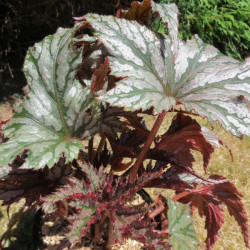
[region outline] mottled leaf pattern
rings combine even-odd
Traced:
[[[168,110],[171,106],[175,104],[175,99],[167,96],[166,88],[163,83],[166,82],[166,74],[164,62],[161,56],[160,42],[154,33],[145,27],[140,25],[136,22],[123,19],[117,19],[111,16],[102,16],[90,14],[86,16],[87,21],[93,26],[94,32],[105,45],[112,56],[109,57],[110,67],[113,74],[118,77],[128,77],[121,80],[118,84],[116,88],[110,90],[107,94],[102,96],[101,99],[107,101],[113,105],[124,107],[128,110],[135,110],[140,109],[145,110],[153,106],[154,106],[157,113],[164,109]]]
[[[170,239],[170,243],[173,247],[174,250],[193,249],[197,249],[197,245],[198,241],[193,224],[193,222],[192,218],[190,214],[191,212],[189,206],[176,202],[172,201],[169,197],[168,200],[168,204],[169,208],[168,213],[168,217],[169,223],[167,232],[171,235]]]
[[[197,36],[187,42],[179,41],[178,46],[178,53],[171,50],[172,46],[171,39],[165,38],[165,60],[167,67],[168,83],[168,91],[170,95],[175,97],[176,101],[183,103],[188,111],[194,110],[199,114],[207,117],[212,124],[216,121],[220,122],[224,128],[230,131],[235,135],[240,136],[243,134],[250,135],[250,115],[246,98],[250,99],[250,87],[249,83],[250,77],[250,58],[241,63],[238,61],[223,55],[215,48],[206,44]]]
[[[152,9],[153,11],[158,13],[163,22],[167,24],[168,29],[168,33],[174,43],[177,41],[178,37],[178,24],[179,26],[178,19],[178,9],[176,5],[177,4],[162,4],[154,3],[152,0]]]
[[[124,77],[115,87],[99,98],[116,106],[124,106],[128,110],[148,109],[153,106],[156,113],[169,109],[177,103],[183,103],[188,111],[194,110],[199,114],[207,117],[211,124],[218,120],[223,127],[237,136],[250,135],[250,114],[248,108],[248,99],[250,99],[250,89],[249,85],[250,75],[250,58],[243,63],[223,55],[214,47],[206,44],[197,36],[185,42],[178,38],[176,32],[177,9],[174,4],[167,12],[164,6],[158,7],[154,5],[156,10],[160,13],[169,13],[164,21],[168,23],[169,32],[170,36],[162,35],[157,35],[147,28],[134,21],[90,14],[85,17],[93,28],[93,32],[104,44],[111,55],[109,59],[112,72],[116,77]]]
[[[65,157],[67,163],[78,157],[79,150],[83,148],[81,143],[75,138],[79,137],[92,135],[97,132],[99,125],[99,120],[100,110],[94,98],[90,93],[90,87],[83,88],[79,82],[75,79],[76,72],[81,62],[81,53],[73,48],[72,43],[73,29],[65,29],[59,28],[55,34],[47,37],[41,42],[36,44],[28,50],[24,66],[24,70],[29,86],[29,93],[27,98],[17,111],[9,123],[3,126],[4,137],[10,139],[0,146],[0,155],[1,153],[0,165],[3,166],[14,160],[17,155],[21,155],[24,150],[29,150],[27,159],[21,168],[32,168],[39,169],[47,165],[51,168],[61,157]]]
[[[69,231],[66,235],[72,243],[79,240],[90,232],[91,225],[99,222],[103,218],[104,214],[108,215],[110,225],[112,232],[112,238],[116,241],[122,242],[126,236],[126,227],[129,227],[133,229],[132,233],[134,238],[145,229],[150,231],[149,228],[155,227],[155,224],[151,224],[151,219],[146,219],[139,222],[139,218],[143,218],[147,211],[148,206],[147,203],[143,203],[139,206],[129,205],[128,201],[141,189],[154,178],[158,177],[162,174],[161,170],[154,172],[154,175],[146,172],[141,175],[135,182],[130,182],[128,178],[120,177],[105,173],[102,167],[98,170],[87,164],[83,164],[78,161],[78,164],[80,168],[85,175],[81,180],[73,177],[69,178],[69,183],[61,187],[55,192],[43,198],[43,209],[46,213],[53,214],[58,217],[61,214],[57,204],[61,203],[67,204],[69,208],[74,208],[74,211],[72,215],[67,217],[67,213],[63,215],[70,221]],[[155,233],[147,236],[148,242],[157,239],[161,242],[160,235]],[[106,233],[105,222],[100,228],[100,233]]]
[[[94,220],[90,221],[92,217],[93,219],[93,215],[96,211],[97,207],[93,206],[90,206],[82,205],[82,209],[80,213],[69,217],[69,220],[72,221],[69,232],[66,234],[69,241],[72,243],[76,242],[81,240],[81,237],[83,237],[87,230],[88,223],[91,221],[93,224],[96,221]]]

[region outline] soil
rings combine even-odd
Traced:
[[[20,96],[15,94],[8,97],[5,97],[3,101],[0,104],[0,122],[5,121],[9,119],[13,116],[15,107],[17,103],[21,103],[22,101],[23,100],[19,97]]]

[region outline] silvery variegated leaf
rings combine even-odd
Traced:
[[[178,175],[180,179],[181,180],[188,183],[189,184],[195,187],[197,185],[202,184],[206,185],[210,185],[210,186],[224,183],[229,182],[229,179],[216,180],[212,179],[201,179],[189,173],[183,172]]]
[[[169,36],[171,37],[173,41],[176,41],[178,38],[178,24],[179,26],[178,19],[178,6],[177,8],[176,4],[164,4],[160,3],[160,4],[152,2],[152,9],[154,12],[158,12],[159,15],[163,22],[167,24],[168,32]]]
[[[166,38],[164,42],[165,46],[165,62],[167,67],[168,83],[168,92],[179,102],[183,103],[188,111],[195,110],[195,112],[203,116],[206,116],[213,125],[215,121],[219,121],[222,126],[237,136],[246,135],[250,136],[250,116],[248,99],[250,99],[250,58],[246,59],[243,63],[223,55],[214,47],[203,42],[199,37],[195,36],[193,39],[186,42],[179,40],[178,51],[175,53],[172,49],[172,43],[170,39]]]
[[[5,138],[9,138],[6,142],[0,145],[0,166],[4,166],[12,161],[26,150],[28,151],[26,160],[21,168],[30,168],[39,169],[45,166],[52,167],[61,157],[65,157],[67,163],[78,157],[79,150],[83,148],[82,143],[76,138],[88,136],[95,134],[99,127],[99,122],[100,110],[94,97],[90,92],[90,87],[83,88],[75,77],[81,61],[81,51],[77,51],[72,45],[72,37],[74,33],[74,29],[65,29],[59,28],[55,34],[49,36],[29,49],[25,59],[24,70],[29,86],[29,93],[23,104],[19,106],[13,118],[7,124],[3,126],[3,131]]]
[[[173,39],[174,31],[174,27],[170,25],[171,29],[170,36],[163,35],[159,36],[146,27],[141,25],[134,21],[130,21],[123,19],[119,19],[109,16],[103,16],[90,14],[85,17],[93,28],[94,35],[100,39],[108,50],[110,54],[109,58],[111,73],[118,77],[124,77],[115,87],[99,98],[110,103],[111,105],[124,107],[128,110],[136,110],[140,109],[145,110],[153,106],[155,113],[159,113],[163,110],[168,110],[177,103],[183,103],[188,111],[195,110],[200,116],[206,116],[212,124],[216,121],[220,122],[224,128],[230,131],[235,135],[240,136],[243,134],[250,135],[250,114],[248,109],[250,94],[250,57],[243,62],[241,62],[223,55],[215,48],[203,42],[200,38],[196,36],[192,39],[185,42],[176,37]]]
[[[8,173],[12,170],[11,166],[7,165],[0,168],[0,179],[8,175]]]
[[[134,21],[129,21],[125,19],[118,19],[111,16],[103,16],[92,14],[88,14],[86,19],[94,29],[94,33],[104,44],[111,55],[109,58],[110,67],[114,75],[118,77],[126,77],[120,81],[116,87],[107,92],[107,94],[101,96],[101,99],[110,103],[116,106],[124,107],[128,110],[134,111],[139,109],[146,110],[154,105],[156,113],[168,108],[175,104],[175,99],[167,96],[166,88],[163,83],[166,82],[166,73],[164,61],[161,55],[161,43],[154,33],[150,30]]]
[[[168,204],[169,208],[168,213],[168,227],[167,231],[170,235],[170,243],[173,247],[174,250],[181,250],[185,249],[190,250],[194,249],[193,250],[197,249],[197,246],[198,240],[194,227],[193,220],[191,216],[191,213],[189,205],[178,203],[180,202],[176,202],[172,201],[168,196]]]

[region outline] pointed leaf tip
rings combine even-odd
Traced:
[[[203,158],[204,166],[204,170],[206,171],[211,155],[214,151],[214,147],[212,143],[205,138],[201,127],[197,121],[188,116],[186,116],[180,111],[173,119],[172,123],[169,128],[166,134],[162,136],[161,140],[159,142],[156,147],[157,149],[164,150],[170,153],[172,153],[180,164],[187,166],[191,168],[194,161],[193,156],[191,152],[191,149],[201,152]],[[212,137],[213,133],[209,130],[210,140],[214,139],[213,142],[217,142],[215,137]]]
[[[127,10],[123,10],[119,9],[117,12],[116,17],[121,18],[123,18],[129,20],[134,20],[144,24],[146,24],[150,11],[151,13],[152,5],[152,1],[150,0],[143,0],[141,3],[136,1],[134,1],[131,3],[131,7]]]
[[[100,90],[102,90],[105,83],[105,81],[109,72],[110,72],[109,63],[108,57],[106,57],[104,63],[100,65],[100,67],[94,71],[93,76],[93,80],[91,84],[91,92],[92,94]]]

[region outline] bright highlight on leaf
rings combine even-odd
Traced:
[[[155,107],[155,111],[159,112],[165,109],[168,110],[175,102],[174,98],[168,96],[167,90],[164,84],[166,80],[166,75],[164,62],[161,56],[160,41],[152,31],[134,21],[128,21],[124,19],[119,19],[109,16],[100,16],[91,14],[87,16],[87,20],[94,28],[94,32],[105,45],[112,56],[109,57],[110,67],[113,74],[118,77],[126,77],[118,83],[116,88],[112,89],[105,95],[100,98],[114,105],[124,107],[128,110],[135,110],[140,109],[145,110],[153,106]]]
[[[25,59],[24,70],[29,86],[29,93],[27,98],[17,111],[9,123],[3,126],[3,131],[5,138],[9,138],[8,141],[0,145],[0,166],[3,166],[13,161],[17,155],[22,155],[24,150],[28,150],[28,156],[22,168],[32,168],[39,169],[47,165],[51,168],[61,157],[65,157],[67,163],[78,157],[79,150],[82,149],[82,144],[75,137],[89,136],[95,134],[99,127],[99,117],[100,111],[96,101],[91,93],[89,87],[83,88],[79,82],[75,79],[76,73],[81,62],[81,53],[72,47],[72,37],[74,33],[74,29],[65,29],[59,28],[55,34],[47,37],[41,42],[34,45],[34,47],[30,48]]]

